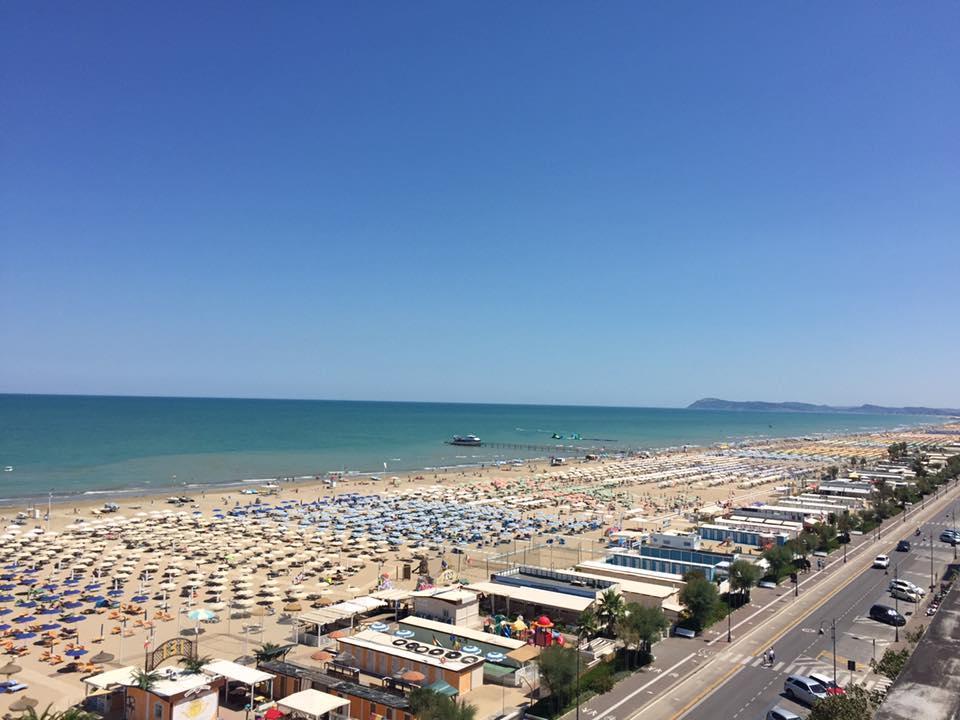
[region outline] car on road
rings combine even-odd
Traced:
[[[876,556],[873,562],[873,568],[877,568],[884,569],[888,568],[890,563],[890,559],[888,555],[881,554]]]
[[[921,600],[921,596],[912,590],[901,586],[896,586],[890,590],[891,597],[901,600],[916,603]]]
[[[896,552],[909,552],[911,549],[911,543],[906,540],[900,540],[896,547]]]
[[[906,618],[891,607],[880,604],[875,604],[870,608],[869,617],[874,620],[890,625],[897,626],[904,626],[906,623]]]
[[[822,674],[816,673],[810,673],[808,677],[822,685],[823,685],[829,695],[841,695],[845,694],[845,690],[831,679]]]
[[[764,720],[802,720],[801,716],[787,709],[777,706],[767,711]]]
[[[827,698],[828,694],[824,686],[809,677],[796,675],[791,675],[784,681],[784,694],[788,697],[803,704],[812,705],[819,700]]]
[[[900,587],[913,592],[917,594],[921,597],[925,596],[926,590],[908,580],[901,578],[895,578],[890,581],[888,588],[891,592],[896,587]]]
[[[939,539],[942,542],[948,543],[954,545],[960,543],[960,532],[954,531],[949,529],[941,532]]]

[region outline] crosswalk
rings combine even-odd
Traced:
[[[829,677],[832,673],[832,663],[826,662],[819,658],[802,655],[791,661],[776,661],[772,667],[764,666],[764,659],[762,655],[757,655],[729,652],[723,652],[716,657],[725,662],[746,667],[760,668],[765,671],[786,675],[808,675],[814,671]],[[859,684],[863,685],[869,690],[878,690],[885,691],[892,681],[883,677],[873,676],[865,682],[858,680]]]

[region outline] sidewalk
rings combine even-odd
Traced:
[[[726,621],[694,640],[670,637],[660,642],[654,648],[656,659],[654,663],[622,681],[608,693],[591,698],[580,707],[580,714],[592,720],[613,720],[630,717],[643,709],[645,718],[677,718],[695,705],[744,666],[711,661],[726,650],[758,656],[871,565],[874,555],[882,551],[888,542],[887,535],[913,523],[923,523],[942,512],[942,506],[954,499],[956,486],[925,502],[926,508],[917,505],[909,510],[906,523],[899,517],[889,520],[880,528],[881,540],[877,541],[875,532],[854,538],[847,550],[847,562],[843,563],[843,549],[834,552],[824,569],[800,576],[799,597],[795,597],[793,585],[789,584],[773,589],[753,589],[750,604],[736,610],[731,617],[733,643],[727,643]],[[561,720],[573,720],[577,715],[574,709]]]

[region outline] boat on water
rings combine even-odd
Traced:
[[[456,435],[453,438],[450,442],[451,445],[466,446],[481,446],[481,439],[475,435],[471,434],[466,436]]]
[[[8,466],[10,465],[6,466],[3,469],[4,472],[13,472],[14,468],[13,466]]]

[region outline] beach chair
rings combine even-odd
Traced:
[[[13,693],[21,691],[28,689],[28,686],[22,683],[16,682],[11,685],[9,685],[5,688],[4,692],[9,693]]]

